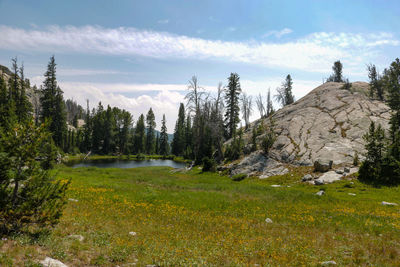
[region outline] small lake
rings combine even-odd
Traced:
[[[98,159],[96,160],[90,160],[80,161],[82,160],[68,162],[66,165],[73,168],[86,167],[110,168],[135,168],[139,167],[158,166],[166,166],[174,168],[182,168],[187,165],[184,163],[178,162],[171,160],[156,159],[142,160],[130,160],[108,159]]]

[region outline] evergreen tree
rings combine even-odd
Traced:
[[[159,137],[160,139],[159,134],[159,132],[157,132],[156,139],[155,150],[155,154],[158,155],[160,154],[160,142]]]
[[[109,154],[115,151],[115,122],[113,114],[113,111],[109,105],[108,104],[104,117],[103,142],[103,146],[102,150],[103,154]]]
[[[275,95],[276,100],[281,103],[282,106],[285,106],[294,103],[294,97],[292,93],[292,86],[293,84],[292,79],[290,75],[287,75],[287,76],[284,83],[283,81],[281,88],[277,88],[277,95]],[[272,102],[270,105],[272,109]],[[271,114],[271,109],[270,112]]]
[[[266,110],[266,116],[268,117],[275,112],[274,111],[274,110],[270,94],[270,89],[268,89],[267,97]],[[293,99],[294,101],[294,96]]]
[[[92,141],[92,132],[90,112],[89,104],[89,100],[87,100],[87,107],[86,112],[85,123],[83,131],[83,140],[80,149],[83,152],[88,152],[91,150],[92,146],[91,147]]]
[[[384,131],[380,124],[376,129],[374,121],[370,125],[369,131],[365,136],[364,134],[364,139],[366,143],[365,147],[367,151],[366,158],[362,164],[359,171],[359,176],[360,180],[376,183],[380,181],[382,161],[384,156],[385,148],[385,136]]]
[[[226,111],[225,116],[225,130],[227,138],[231,138],[235,135],[236,131],[237,125],[240,122],[239,115],[240,110],[239,105],[239,97],[241,92],[240,81],[239,82],[240,76],[236,73],[232,73],[228,79],[228,86],[225,90]]]
[[[135,130],[134,145],[134,152],[137,154],[141,153],[145,153],[145,131],[144,116],[145,115],[141,114],[138,119]]]
[[[154,132],[156,125],[154,113],[153,114],[152,108],[150,108],[147,114],[146,119],[146,131],[147,129],[146,138],[146,153],[150,155],[153,154],[154,154],[155,150],[155,139],[154,141],[155,136]]]
[[[104,127],[104,108],[101,102],[99,102],[97,109],[97,110],[93,109],[92,112],[92,145],[91,145],[93,153],[99,154],[103,151],[103,147]]]
[[[50,120],[49,130],[52,134],[53,139],[55,143],[58,147],[62,147],[63,143],[64,137],[67,131],[65,109],[62,90],[58,87],[56,77],[56,65],[55,60],[53,55],[49,61],[46,73],[44,74],[45,78],[41,92],[41,96],[40,100],[42,108],[41,117],[43,121]]]
[[[333,73],[327,80],[327,82],[345,82],[346,79],[344,78],[342,73],[343,67],[343,66],[339,59],[338,61],[335,61],[333,66],[332,67]]]
[[[168,155],[169,153],[169,147],[167,130],[166,123],[165,114],[163,114],[162,124],[161,128],[160,139],[160,154],[164,156]]]
[[[185,132],[185,109],[183,103],[181,103],[179,108],[178,117],[177,121],[175,126],[173,139],[172,144],[172,154],[179,156],[183,155],[185,150],[185,143],[186,139]]]
[[[3,77],[0,76],[0,131],[2,130],[7,131],[9,130],[16,119],[13,102],[11,98],[9,96],[9,92],[6,83],[3,78]]]
[[[186,119],[185,134],[185,157],[188,158],[193,158],[193,146],[192,131],[191,118],[189,114],[188,114]]]
[[[129,135],[129,129],[131,128],[132,122],[132,116],[129,112],[125,111],[124,111],[122,115],[123,120],[123,124],[122,128],[120,132],[120,151],[122,154],[126,154],[128,152],[128,148],[129,144],[128,145]]]
[[[16,100],[16,114],[18,122],[22,122],[21,123],[25,122],[31,118],[32,114],[32,105],[26,95],[26,88],[29,88],[29,81],[25,80],[24,71],[24,65],[22,65],[19,70],[20,76],[20,82],[19,91],[18,95],[16,95],[17,99]]]
[[[49,138],[44,126],[36,127],[32,119],[22,124],[14,124],[9,131],[0,133],[0,216],[1,220],[0,229],[0,233],[17,232],[25,227],[54,225],[61,216],[63,207],[66,202],[65,193],[69,182],[56,181],[49,173],[42,168],[41,163],[38,158],[46,159],[50,156],[44,148],[48,147],[48,142]]]

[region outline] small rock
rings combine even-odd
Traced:
[[[312,180],[313,178],[314,177],[310,174],[306,174],[308,175],[303,176],[302,180],[303,182]]]
[[[338,264],[334,261],[324,261],[326,262],[321,262],[322,267],[323,266],[336,265]]]
[[[138,234],[135,232],[129,232],[129,235],[136,236]]]
[[[345,173],[349,173],[350,172],[350,168],[346,167],[345,166],[344,171]]]
[[[78,200],[77,199],[69,198],[68,200],[72,202],[78,202]]]
[[[273,223],[273,222],[270,218],[266,218],[265,222],[268,223]]]
[[[316,193],[316,195],[321,196],[325,194],[325,191],[321,190],[320,191]]]
[[[382,201],[381,205],[382,203],[382,205],[393,206],[397,206],[398,204],[397,203],[393,203]]]
[[[357,195],[353,193],[348,193],[348,195],[355,196]]]
[[[74,239],[75,239],[81,242],[84,241],[84,237],[81,235],[70,235],[67,237]]]
[[[281,185],[271,185],[271,187],[276,187],[274,188],[278,187],[281,187]]]
[[[39,262],[45,267],[69,267],[63,263],[62,262],[55,259],[49,258],[51,257],[46,257],[43,261]]]
[[[324,185],[324,182],[320,180],[316,179],[315,181],[314,179],[314,184],[317,185]]]
[[[341,170],[336,170],[334,171],[338,174],[343,174],[343,171]]]

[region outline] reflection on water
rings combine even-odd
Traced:
[[[170,160],[157,159],[141,160],[131,160],[109,159],[98,159],[94,160],[84,160],[86,161],[79,160],[73,161],[69,161],[66,165],[73,168],[84,167],[88,167],[111,168],[132,168],[152,166],[167,166],[175,168],[181,168],[185,167],[185,163],[177,162]]]

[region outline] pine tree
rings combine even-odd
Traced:
[[[185,146],[185,109],[183,103],[181,103],[179,108],[178,117],[177,121],[175,126],[173,139],[172,144],[172,154],[179,156],[183,155],[184,154]]]
[[[290,75],[287,75],[287,76],[284,83],[283,81],[281,88],[277,88],[277,93],[275,96],[276,100],[281,103],[282,106],[285,106],[294,103],[294,97],[292,93],[292,86],[293,84],[292,79]],[[272,108],[272,103],[270,105]],[[271,109],[270,112],[271,114]]]
[[[272,102],[270,93],[270,89],[268,89],[267,97],[266,110],[266,116],[268,117],[275,112],[274,111],[274,110]]]
[[[16,113],[17,119],[20,123],[25,122],[31,118],[32,114],[32,105],[26,95],[26,88],[30,86],[29,85],[27,80],[25,80],[24,71],[24,67],[23,63],[19,70],[20,75],[20,79],[19,94],[17,95],[16,106]]]
[[[187,116],[185,130],[185,157],[188,158],[193,158],[193,141],[192,136],[193,138],[192,131],[191,118],[189,114]]]
[[[145,131],[144,116],[145,115],[141,114],[138,119],[135,130],[134,145],[134,152],[137,154],[141,153],[145,153]]]
[[[146,131],[147,129],[146,136],[146,153],[150,155],[155,153],[155,141],[154,139],[155,137],[154,129],[155,131],[156,124],[155,120],[155,116],[152,110],[152,108],[150,108],[147,114],[146,119]]]
[[[2,130],[7,131],[9,130],[16,119],[15,112],[14,108],[15,109],[13,100],[9,97],[9,93],[6,82],[4,81],[3,77],[0,76],[0,131]]]
[[[372,121],[370,125],[369,132],[363,137],[366,142],[365,147],[367,151],[366,158],[362,164],[359,171],[359,176],[360,180],[371,182],[378,183],[380,182],[381,174],[381,168],[384,155],[385,151],[385,134],[380,124],[376,129],[375,123]]]
[[[102,153],[104,154],[108,154],[112,153],[115,149],[115,130],[114,132],[115,126],[115,121],[113,116],[113,112],[112,108],[108,105],[104,115],[103,144]]]
[[[160,139],[160,154],[164,156],[168,155],[169,153],[169,147],[167,130],[166,123],[165,114],[163,114],[162,124],[161,128]]]
[[[346,80],[343,76],[342,72],[343,68],[343,66],[339,59],[338,61],[335,61],[333,66],[332,67],[333,73],[327,80],[327,82],[345,82]]]
[[[44,126],[36,127],[32,119],[22,124],[14,124],[9,131],[1,133],[0,138],[0,214],[1,216],[0,233],[4,233],[17,232],[25,227],[54,225],[62,215],[63,206],[66,202],[65,193],[69,182],[57,181],[46,171],[41,167],[41,162],[36,159],[40,158],[45,159],[52,156],[44,148],[48,147],[49,134],[46,131]]]
[[[158,155],[160,154],[160,144],[159,140],[160,142],[159,137],[160,139],[159,135],[159,132],[157,132],[156,139],[155,150],[155,154]]]
[[[240,110],[239,105],[239,97],[241,92],[240,81],[239,83],[240,76],[236,73],[231,73],[230,77],[228,77],[228,82],[229,80],[228,86],[225,90],[226,111],[225,116],[225,130],[227,138],[231,138],[235,135],[236,131],[237,125],[240,122],[239,115]]]
[[[49,130],[52,134],[53,139],[55,143],[58,147],[62,147],[64,138],[67,131],[66,116],[62,90],[58,87],[56,77],[56,65],[54,56],[52,56],[49,61],[46,73],[44,74],[45,78],[41,92],[42,95],[40,99],[42,110],[41,115],[42,121],[50,120]]]

